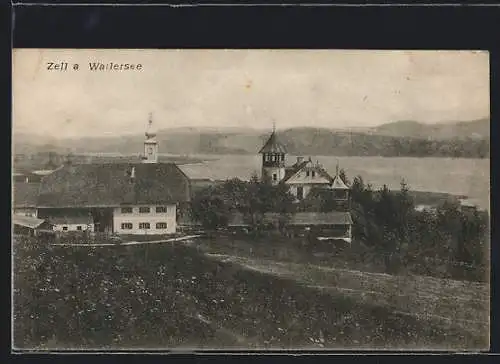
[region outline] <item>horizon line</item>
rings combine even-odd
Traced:
[[[402,120],[390,121],[372,126],[364,125],[342,126],[336,126],[332,127],[326,126],[303,125],[280,127],[278,123],[276,129],[278,131],[284,131],[293,129],[308,128],[347,131],[355,129],[375,129],[382,126],[402,122],[412,122],[424,125],[440,125],[464,123],[470,123],[487,119],[491,121],[491,115],[484,115],[486,116],[465,120],[452,120],[426,123],[416,120]],[[161,132],[169,130],[194,129],[202,130],[205,129],[213,129],[214,131],[228,129],[235,129],[257,131],[267,131],[272,132],[274,126],[264,127],[259,127],[232,125],[222,125],[206,126],[187,125],[183,126],[180,126],[157,128],[155,132]],[[54,139],[58,140],[62,139],[87,138],[101,138],[121,136],[136,136],[143,133],[143,131],[137,131],[135,132],[103,132],[100,134],[89,134],[62,136],[50,136]],[[11,131],[13,137],[15,133],[40,136],[45,136],[49,133],[42,133],[25,130],[17,130],[13,124]]]

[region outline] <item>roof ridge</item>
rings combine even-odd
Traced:
[[[263,146],[260,150],[259,153],[287,153],[286,149],[282,143],[280,143],[276,135],[276,131],[273,131]]]

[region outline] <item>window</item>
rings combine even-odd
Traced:
[[[132,207],[122,207],[121,209],[121,213],[125,214],[126,213],[132,213]]]
[[[309,177],[310,173],[308,169],[306,172],[306,176]]]
[[[157,206],[156,209],[156,213],[166,213],[167,211],[167,210],[166,206]]]
[[[68,226],[63,226],[62,230],[63,228],[63,231],[67,231],[68,230]]]
[[[165,222],[158,222],[160,223],[156,223],[156,229],[167,229],[167,223]]]
[[[77,230],[80,231],[82,230],[82,226],[78,225],[80,226],[77,226]]]
[[[277,181],[277,175],[275,172],[273,175],[273,181]]]
[[[150,223],[144,222],[143,223],[139,223],[139,229],[150,229]]]
[[[140,207],[139,209],[139,213],[149,213],[150,211],[150,207]]]
[[[297,198],[300,200],[304,199],[303,198],[304,193],[303,188],[304,187],[300,186],[298,187],[297,188]]]
[[[124,230],[129,230],[133,228],[133,224],[131,223],[122,223],[121,225],[121,229]]]
[[[348,198],[347,191],[343,190],[335,190],[334,193],[334,197],[337,199],[342,200],[346,200]]]
[[[314,179],[315,176],[315,171],[311,171],[311,174]]]

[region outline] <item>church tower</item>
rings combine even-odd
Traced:
[[[278,140],[276,134],[275,126],[273,123],[273,132],[259,152],[262,156],[262,179],[269,179],[273,185],[279,184],[278,183],[285,178],[285,165],[286,149]]]
[[[158,143],[156,139],[156,134],[152,130],[152,115],[150,112],[149,116],[148,129],[145,134],[144,149],[143,163],[158,163]]]

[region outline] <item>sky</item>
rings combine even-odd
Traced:
[[[150,112],[153,116],[153,126],[158,129],[178,127],[235,127],[272,128],[273,121],[278,129],[302,126],[310,126],[336,128],[369,127],[400,120],[415,120],[425,123],[463,121],[489,117],[489,56],[487,52],[472,51],[274,50],[88,50],[14,49],[13,56],[13,132],[28,132],[61,137],[88,136],[104,136],[145,132]],[[89,71],[88,62],[141,63],[141,71]],[[68,62],[68,71],[47,70],[47,62]],[[76,71],[70,69],[75,62],[81,67]]]

